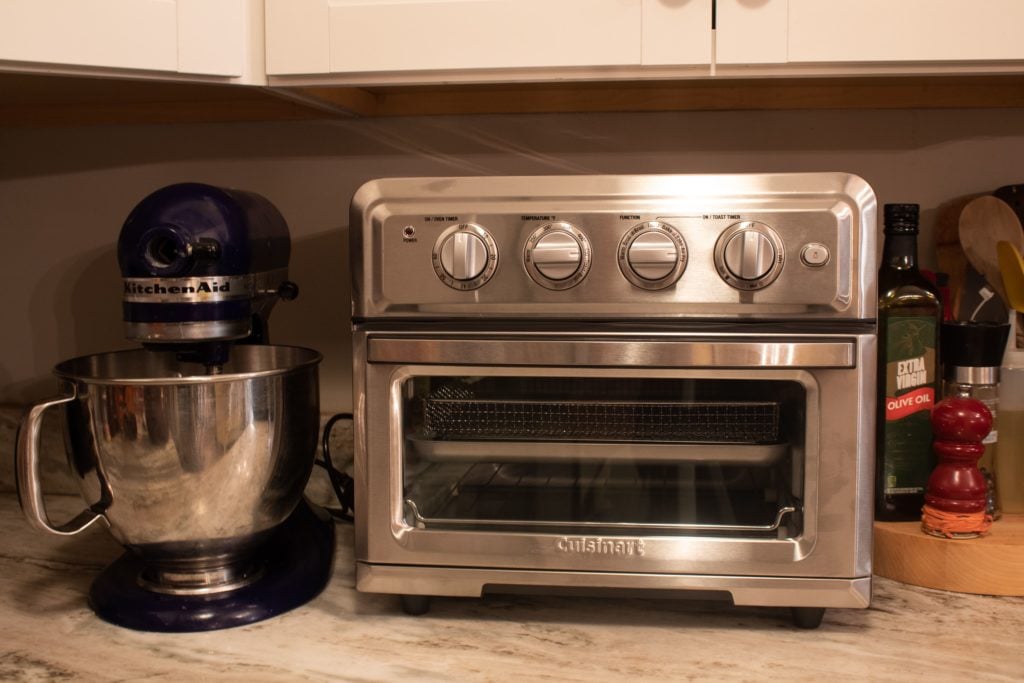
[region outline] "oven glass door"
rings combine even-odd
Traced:
[[[814,377],[802,371],[720,372],[650,371],[637,376],[590,371],[568,376],[565,370],[519,368],[509,374],[475,368],[473,374],[453,374],[466,369],[420,367],[394,385],[401,395],[402,489],[404,523],[416,529],[544,533],[636,537],[720,536],[765,539],[794,539],[803,533],[808,427],[808,392],[814,392]]]

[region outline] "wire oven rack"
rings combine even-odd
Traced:
[[[627,441],[724,443],[775,443],[779,441],[780,404],[776,402],[596,401],[506,400],[431,397],[422,399],[425,433],[435,440],[497,440],[588,441],[592,442]]]

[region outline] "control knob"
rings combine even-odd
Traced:
[[[687,262],[686,244],[682,236],[672,225],[659,221],[650,221],[636,225],[628,231],[619,244],[619,267],[625,278],[638,287],[650,290],[656,290],[666,288],[677,281],[685,269]]]
[[[767,225],[757,221],[744,221],[731,226],[719,237],[715,250],[715,260],[717,269],[721,277],[730,285],[740,290],[754,290],[763,288],[774,282],[782,270],[784,259],[783,243],[774,230]]]
[[[724,252],[725,265],[733,275],[744,280],[755,280],[764,276],[773,266],[775,258],[775,249],[766,235],[752,229],[738,232],[731,237],[726,244]]]
[[[478,288],[487,282],[493,275],[497,267],[497,249],[493,238],[485,229],[475,223],[464,223],[451,226],[442,232],[435,243],[432,255],[434,269],[439,278],[450,287],[461,290],[469,290]]]
[[[444,241],[441,248],[441,266],[448,275],[457,280],[472,280],[482,272],[486,263],[487,251],[482,240],[477,236],[467,232],[460,232],[447,237]]]
[[[556,290],[567,289],[576,285],[588,274],[591,263],[591,247],[588,239],[578,228],[567,222],[557,222],[544,225],[536,230],[527,241],[524,253],[524,262],[528,272],[533,280],[546,288]]]

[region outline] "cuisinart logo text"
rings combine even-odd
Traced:
[[[617,539],[574,537],[561,537],[556,542],[556,547],[560,552],[568,553],[594,555],[634,556],[644,556],[644,541],[640,539]]]

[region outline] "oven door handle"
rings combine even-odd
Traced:
[[[570,340],[563,337],[545,339],[463,338],[371,337],[368,341],[368,361],[372,363],[410,364],[609,367],[706,368],[851,368],[856,366],[856,343],[855,339],[818,341],[803,340],[753,341],[686,340],[668,341],[640,340]]]

